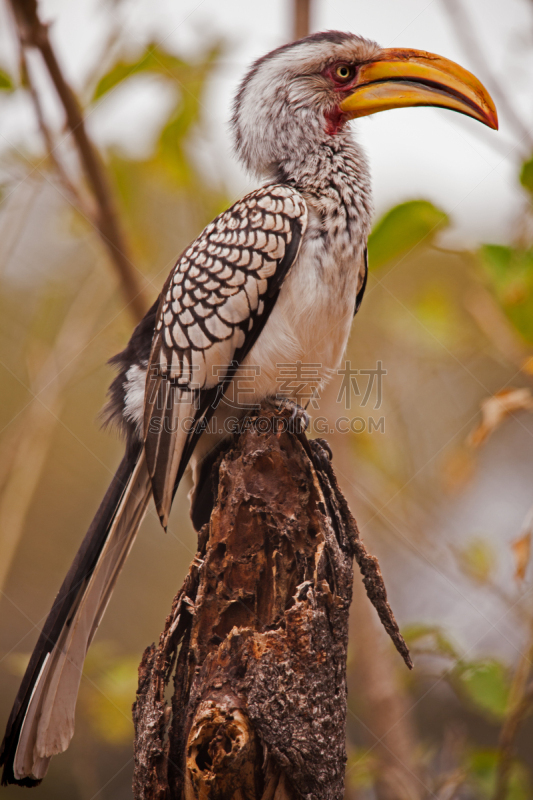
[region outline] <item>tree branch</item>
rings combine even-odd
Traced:
[[[307,36],[310,32],[311,0],[293,0],[293,39],[297,40]]]
[[[61,160],[56,153],[52,134],[46,122],[44,115],[40,98],[28,66],[24,47],[20,41],[20,71],[23,85],[28,89],[31,98],[39,128],[47,150],[47,155],[56,172],[60,182],[73,206],[77,206],[83,215],[95,224],[94,213],[70,178]]]
[[[143,317],[148,307],[143,291],[128,253],[129,249],[119,222],[118,211],[106,173],[98,152],[88,136],[82,112],[76,96],[64,77],[50,42],[47,27],[39,20],[36,0],[10,0],[22,48],[34,47],[40,52],[65,113],[67,125],[73,137],[81,164],[95,200],[97,209],[95,223],[101,239],[119,276],[123,292],[130,311],[137,321]]]
[[[341,800],[344,792],[346,693],[346,666],[349,606],[352,598],[353,556],[358,560],[367,592],[406,663],[411,666],[409,655],[392,614],[377,561],[364,550],[355,522],[338,487],[323,443],[289,431],[288,422],[266,403],[257,415],[220,457],[212,473],[219,490],[210,522],[200,530],[198,551],[180,592],[176,596],[159,643],[146,649],[139,671],[139,686],[134,710],[135,736],[134,797],[138,800],[238,800]],[[171,706],[165,701],[165,688],[174,674],[174,688]]]

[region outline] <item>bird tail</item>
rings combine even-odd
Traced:
[[[46,774],[51,756],[61,753],[68,747],[74,731],[74,714],[83,665],[87,650],[102,618],[121,569],[129,552],[146,511],[151,494],[151,485],[141,444],[134,448],[129,448],[121,463],[59,591],[30,660],[11,713],[0,752],[0,765],[4,765],[2,784],[37,785]]]

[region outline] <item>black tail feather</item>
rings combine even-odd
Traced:
[[[35,685],[48,653],[52,651],[59,637],[80,594],[84,589],[96,566],[116,511],[119,506],[126,486],[132,474],[141,450],[141,443],[129,447],[117,470],[56,597],[33,652],[14,703],[6,728],[4,739],[0,751],[0,766],[4,766],[1,785],[15,784],[28,787],[36,786],[41,782],[30,777],[19,780],[14,776],[14,760],[22,726],[32,695]]]

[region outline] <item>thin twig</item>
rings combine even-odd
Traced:
[[[89,102],[94,95],[95,89],[101,77],[103,71],[111,65],[112,59],[116,54],[123,42],[125,30],[122,20],[117,17],[112,20],[112,28],[105,33],[105,39],[101,44],[98,56],[91,67],[84,79],[83,87],[79,90],[79,96]]]
[[[310,33],[310,12],[311,0],[293,0],[293,39],[296,40],[300,39],[306,36]]]
[[[497,104],[504,112],[515,129],[521,141],[525,141],[530,150],[533,145],[533,137],[530,129],[522,120],[515,110],[508,97],[491,68],[473,32],[475,30],[466,11],[459,0],[441,0],[443,6],[448,15],[457,38],[476,66],[476,68],[488,81]]]
[[[496,786],[492,800],[506,800],[508,794],[510,774],[513,760],[514,743],[520,728],[533,706],[533,683],[527,687],[520,701],[516,703],[506,718],[500,733],[499,744],[499,759],[497,769]]]
[[[36,118],[47,149],[47,155],[71,203],[79,208],[83,215],[95,222],[95,216],[93,211],[88,205],[70,178],[63,163],[57,154],[52,134],[46,122],[44,115],[40,98],[28,67],[25,51],[20,41],[20,70],[23,85],[28,89],[34,108]]]
[[[66,117],[66,122],[76,145],[80,161],[97,206],[95,224],[112,262],[120,277],[122,289],[131,312],[137,321],[142,318],[148,306],[142,289],[134,268],[128,254],[129,249],[119,222],[118,211],[106,173],[99,154],[87,133],[82,112],[76,96],[64,77],[50,42],[47,28],[38,17],[36,0],[10,0],[22,48],[33,47],[39,50],[63,107]]]

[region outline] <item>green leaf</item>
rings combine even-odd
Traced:
[[[220,48],[218,44],[214,45],[201,61],[197,63],[190,63],[164,50],[156,44],[149,44],[143,53],[138,59],[130,61],[118,61],[99,81],[96,87],[92,98],[93,102],[103,96],[120,83],[137,74],[149,72],[159,75],[166,79],[176,83],[179,87],[190,82],[191,75],[213,63],[220,53]]]
[[[445,635],[440,627],[419,623],[414,623],[402,629],[402,634],[409,647],[420,652],[428,652],[435,655],[458,660],[459,656],[455,647]]]
[[[490,244],[482,245],[480,253],[483,266],[487,274],[491,279],[494,286],[500,292],[504,290],[509,281],[510,272],[514,256],[514,252],[512,248],[507,246]]]
[[[531,194],[533,194],[533,158],[532,158],[523,164],[519,177],[521,185]]]
[[[522,336],[529,342],[533,342],[533,250],[526,250],[500,245],[488,244],[481,247],[479,257],[481,268],[492,292],[511,323]]]
[[[422,200],[415,200],[406,202],[396,206],[386,213],[375,225],[368,239],[369,259],[369,265],[370,269],[376,269],[391,261],[399,258],[421,243],[429,245],[437,233],[449,224],[450,220],[447,214],[428,201]]]
[[[202,102],[206,83],[221,52],[221,45],[216,42],[201,60],[190,63],[168,52],[153,44],[149,45],[139,59],[132,61],[119,61],[100,80],[94,92],[93,100],[100,98],[124,81],[139,73],[150,73],[173,85],[178,89],[176,101],[172,107],[159,133],[154,155],[148,160],[155,169],[175,186],[183,187],[197,182],[197,178],[185,145],[189,135],[201,118]]]
[[[458,689],[481,711],[492,717],[503,718],[507,708],[509,692],[509,682],[506,668],[496,660],[489,659],[480,661],[460,664],[455,671],[454,677],[457,682]]]
[[[491,798],[494,792],[496,779],[496,770],[498,759],[498,751],[494,749],[477,749],[468,753],[466,760],[466,770],[472,784],[477,788],[483,798]]]
[[[475,749],[468,753],[464,764],[468,777],[468,782],[476,791],[476,797],[492,800],[496,787],[496,772],[498,761],[498,751],[494,749]],[[531,786],[527,770],[523,764],[515,760],[511,765],[507,792],[505,796],[506,800],[528,800],[531,796]]]
[[[0,70],[0,91],[5,91],[10,92],[14,91],[15,87],[14,83],[8,73],[1,69]]]
[[[149,44],[139,59],[132,61],[119,61],[101,78],[95,89],[92,100],[96,100],[103,96],[120,83],[136,74],[143,72],[150,72],[161,73],[171,76],[178,69],[184,67],[184,62],[180,59],[167,53],[154,44]]]

